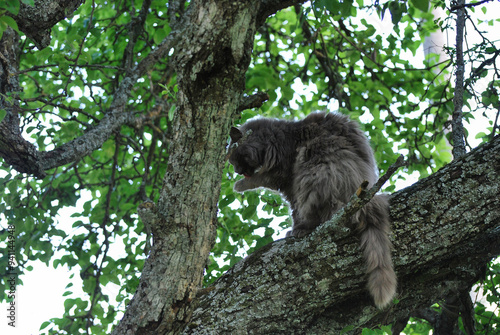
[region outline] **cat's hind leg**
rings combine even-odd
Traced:
[[[322,143],[315,143],[309,147],[304,147],[299,149],[294,167],[293,194],[293,201],[291,201],[294,223],[292,235],[302,234],[306,230],[310,231],[331,218],[333,214],[343,207],[365,179],[374,179],[360,167],[359,158],[350,150],[342,149],[337,142],[326,142]]]
[[[293,197],[293,201],[291,201],[293,223],[293,228],[291,235],[300,237],[305,235],[315,229],[316,227],[330,219],[334,213],[340,209],[345,203],[339,194],[340,188],[336,186],[338,174],[335,167],[325,162],[314,162],[311,164],[310,160],[299,161],[301,157],[299,152],[299,158],[294,170]]]

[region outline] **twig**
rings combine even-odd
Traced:
[[[463,9],[465,8],[478,6],[485,3],[492,1],[493,0],[483,0],[473,3],[468,3],[466,4],[465,2],[451,6],[450,11],[451,12],[455,11],[456,10]]]
[[[393,174],[401,167],[407,165],[407,163],[404,159],[403,155],[400,155],[394,164],[390,166],[383,176],[381,176],[377,182],[367,191],[368,182],[366,181],[362,183],[356,193],[352,196],[347,204],[335,215],[326,223],[343,223],[350,219],[353,215],[372,199],[375,195]]]
[[[239,105],[237,109],[240,112],[246,109],[254,108],[258,108],[262,106],[262,104],[270,98],[267,92],[257,92],[256,94],[249,96],[243,97],[241,100]]]
[[[150,200],[148,200],[138,206],[137,212],[143,224],[146,235],[146,243],[144,251],[145,255],[148,256],[152,246],[152,239],[154,241],[154,235],[153,233],[155,229],[157,229],[159,218],[157,214],[156,206],[154,202]]]
[[[494,123],[493,128],[491,133],[491,137],[490,140],[493,140],[494,136],[495,137],[497,129],[499,129],[498,122],[499,117],[500,113],[500,105],[497,110],[497,112]]]

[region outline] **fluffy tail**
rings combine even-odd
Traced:
[[[364,218],[361,219],[361,244],[366,262],[368,278],[368,289],[373,297],[376,306],[381,309],[387,306],[391,301],[396,292],[397,280],[393,267],[391,257],[391,243],[388,235],[390,231],[389,208],[387,197],[384,195],[377,195],[364,207]]]

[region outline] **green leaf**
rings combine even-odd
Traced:
[[[475,137],[477,139],[484,138],[482,137],[487,137],[487,136],[485,132],[478,132]]]
[[[341,330],[339,334],[341,335],[350,332],[355,329],[355,326],[351,325],[350,325],[346,327],[345,327]]]
[[[413,5],[414,6],[421,11],[426,12],[428,11],[430,2],[429,0],[410,0]]]
[[[253,205],[248,205],[250,206],[245,207],[242,213],[241,213],[243,220],[248,220],[254,216],[256,214],[257,206]]]
[[[46,321],[42,323],[39,329],[40,330],[42,330],[46,328],[50,325],[50,322],[48,321]]]
[[[5,110],[6,109],[0,109],[0,122],[2,122],[2,121],[5,117],[7,113]]]
[[[234,194],[230,194],[226,196],[219,201],[219,208],[225,207],[234,202],[235,198]]]
[[[170,108],[168,112],[168,117],[169,121],[172,121],[175,115],[176,107],[176,106],[174,103]]]
[[[17,15],[19,12],[20,8],[20,4],[19,0],[4,0],[2,6],[4,8],[8,11],[14,15]],[[16,26],[17,28],[17,24],[16,22]]]
[[[383,325],[379,327],[381,328],[380,329],[386,333],[386,334],[391,335],[392,335],[392,327],[388,325]]]
[[[406,9],[405,6],[397,1],[393,1],[389,3],[389,8],[391,15],[392,22],[395,26],[396,25],[401,21],[403,14],[404,10]]]
[[[15,30],[16,32],[20,32],[19,31],[17,23],[12,17],[4,15],[5,16],[0,16],[0,26],[2,26],[4,31],[7,26],[8,26]]]
[[[156,44],[160,44],[169,34],[171,30],[170,26],[167,24],[165,24],[162,30],[161,28],[154,31],[153,39]]]

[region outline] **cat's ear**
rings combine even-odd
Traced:
[[[230,132],[231,141],[234,143],[241,139],[243,135],[239,128],[233,127],[231,127]]]

